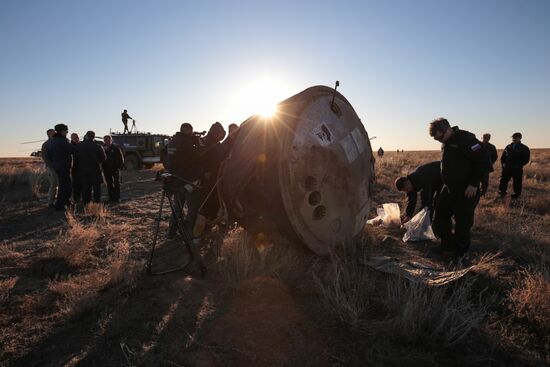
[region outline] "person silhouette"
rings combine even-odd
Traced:
[[[123,134],[127,132],[130,133],[130,131],[128,128],[128,119],[133,120],[133,118],[131,118],[127,112],[126,108],[122,113],[121,115],[123,124],[124,124],[124,130]]]

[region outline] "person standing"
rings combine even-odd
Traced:
[[[51,163],[54,170],[57,175],[59,186],[55,206],[56,211],[65,211],[66,207],[70,205],[70,200],[72,188],[71,178],[70,174],[72,161],[72,157],[76,152],[74,146],[72,146],[67,138],[68,130],[68,126],[64,124],[58,124],[54,127],[56,132],[49,143],[47,149],[47,153],[48,159]]]
[[[382,147],[379,147],[378,151],[377,152],[378,157],[383,157],[384,153],[384,149],[383,151]]]
[[[49,187],[48,192],[48,205],[51,209],[55,207],[55,201],[57,193],[58,185],[58,179],[54,169],[53,168],[51,160],[48,157],[48,146],[52,138],[55,133],[55,130],[50,128],[47,131],[48,140],[43,143],[41,149],[41,156],[45,164],[48,180]]]
[[[434,208],[442,186],[441,171],[441,161],[435,161],[417,167],[414,171],[405,177],[398,177],[395,182],[396,187],[399,191],[403,191],[407,193],[407,205],[403,219],[403,223],[408,222],[413,216],[417,201],[418,192],[421,192],[421,207],[428,207],[430,214],[430,218],[433,219]]]
[[[224,149],[226,157],[228,157],[230,153],[237,135],[239,127],[236,123],[230,123],[228,127],[228,134],[227,138],[223,141],[222,145]]]
[[[482,146],[484,147],[486,151],[489,156],[490,162],[490,167],[483,179],[481,185],[481,190],[480,195],[484,195],[488,189],[489,181],[489,174],[494,171],[494,164],[498,158],[498,156],[496,148],[493,144],[489,143],[491,136],[489,133],[485,133],[483,136]]]
[[[183,123],[180,127],[180,131],[176,133],[167,145],[166,167],[168,171],[178,177],[171,186],[174,194],[175,204],[175,216],[173,212],[169,223],[168,238],[174,238],[177,232],[177,221],[182,219],[184,205],[187,204],[187,214],[185,221],[187,228],[192,231],[194,227],[197,215],[200,196],[199,190],[188,183],[198,183],[200,176],[200,169],[198,165],[197,154],[197,147],[194,141],[194,134],[192,125],[188,123]]]
[[[126,108],[121,114],[123,125],[124,123],[124,130],[123,134],[127,133],[126,132],[130,133],[130,131],[128,128],[128,119],[133,120],[129,115],[127,112]]]
[[[74,203],[79,203],[81,196],[81,187],[79,175],[78,170],[78,158],[76,154],[73,157],[73,161],[71,170],[72,186],[73,193],[72,194]],[[71,144],[76,148],[80,141],[78,133],[72,133],[70,140]]]
[[[124,158],[121,149],[115,144],[114,144],[110,135],[104,135],[104,148],[106,156],[106,160],[103,164],[103,171],[108,191],[109,203],[118,203],[120,199],[120,171],[124,162]]]
[[[476,138],[474,134],[464,130],[460,130],[457,126],[451,127],[447,119],[440,117],[429,124],[429,135],[442,144],[441,174],[443,185],[436,207],[433,225],[434,232],[441,240],[441,251],[452,251],[456,257],[462,257],[468,250],[470,246],[470,231],[473,224],[475,209],[480,199],[480,183],[489,168],[489,157],[482,145]],[[454,234],[452,230],[452,217],[455,221]]]
[[[201,197],[200,201],[204,203],[200,214],[212,221],[217,218],[219,209],[219,199],[216,186],[218,182],[218,176],[219,168],[222,162],[226,157],[224,148],[220,142],[224,139],[226,132],[221,123],[215,122],[210,128],[206,136],[202,139],[202,143],[200,157],[203,169],[203,173],[201,183]]]
[[[79,164],[79,170],[82,193],[82,201],[84,205],[88,204],[92,199],[92,190],[93,192],[93,201],[97,203],[101,202],[101,185],[102,181],[101,168],[102,163],[105,162],[106,158],[105,152],[102,146],[95,142],[95,131],[88,131],[85,136],[83,142],[77,145],[77,157]]]
[[[522,133],[517,132],[512,135],[512,143],[507,146],[501,156],[502,172],[499,185],[499,194],[502,198],[505,196],[510,179],[513,179],[513,187],[514,193],[511,197],[515,199],[520,197],[522,190],[523,168],[530,160],[530,151],[528,147],[521,143]]]

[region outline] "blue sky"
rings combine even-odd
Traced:
[[[173,134],[182,122],[191,122],[197,130],[205,130],[212,122],[239,123],[258,111],[262,103],[280,101],[312,85],[333,85],[335,80],[341,81],[340,91],[353,105],[371,136],[377,136],[372,148],[384,147],[389,150],[438,149],[438,144],[427,135],[427,124],[434,118],[443,116],[463,128],[479,135],[490,131],[497,147],[502,148],[515,130],[523,132],[525,143],[532,147],[550,147],[550,1],[444,1],[222,1],[52,1],[2,0],[0,5],[0,123],[4,132],[0,138],[0,156],[26,156],[34,146],[19,143],[43,138],[47,128],[58,122],[68,123],[70,130],[81,134],[90,129],[100,135],[121,127],[120,114],[125,107],[136,120],[139,130]]]

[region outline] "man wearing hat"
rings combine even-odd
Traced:
[[[521,143],[522,133],[517,132],[512,135],[512,143],[507,146],[501,156],[502,172],[499,187],[499,195],[503,198],[506,194],[508,183],[513,178],[513,185],[514,193],[512,196],[513,199],[519,198],[522,190],[523,166],[527,164],[530,160],[530,151],[528,147]]]
[[[55,207],[56,211],[65,211],[66,206],[70,205],[71,187],[71,172],[72,158],[76,151],[75,147],[71,144],[67,138],[68,130],[68,126],[64,124],[58,124],[54,127],[55,133],[48,145],[47,151],[48,159],[50,162],[58,177],[58,184],[59,184]]]

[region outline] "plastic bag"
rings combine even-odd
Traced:
[[[382,221],[383,226],[388,227],[401,227],[400,211],[398,203],[387,203],[383,205],[383,215],[381,215]]]
[[[433,232],[428,208],[424,207],[420,212],[415,215],[412,219],[403,225],[407,230],[403,238],[403,242],[412,241],[422,241],[435,240],[436,238]]]

